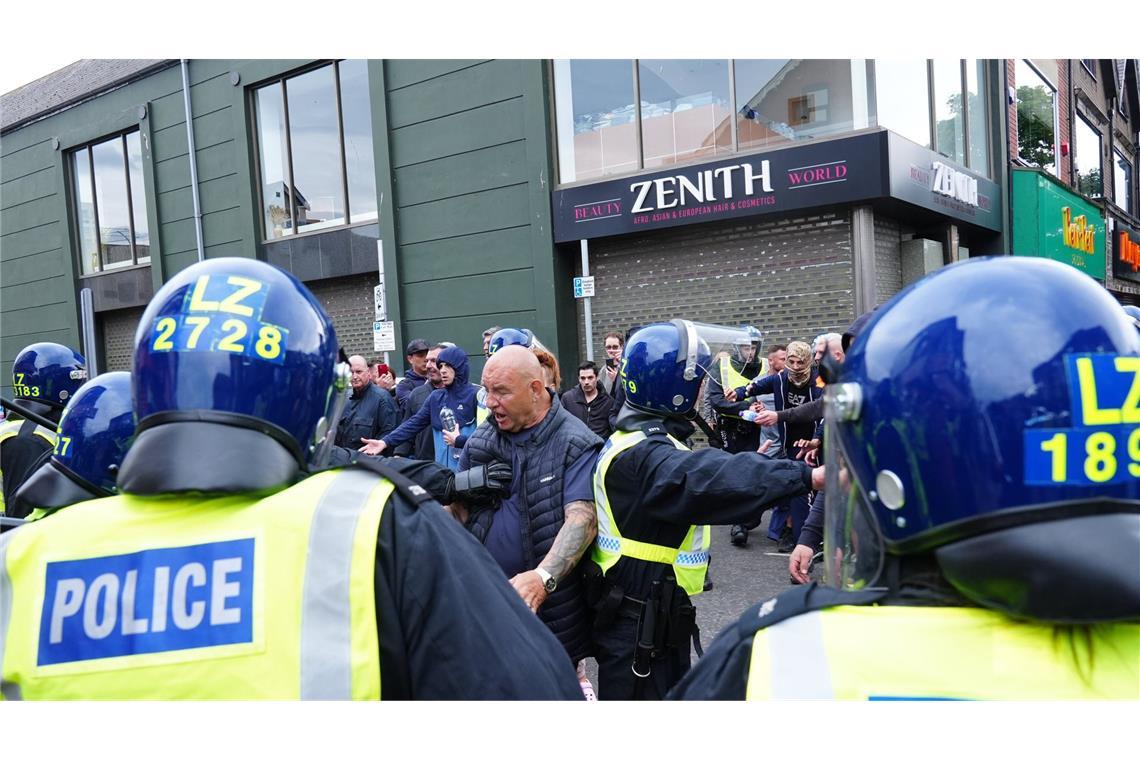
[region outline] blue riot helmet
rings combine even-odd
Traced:
[[[59,422],[57,443],[47,463],[35,471],[16,493],[15,499],[27,508],[22,511],[29,512],[36,508],[54,509],[90,499],[114,495],[117,471],[133,439],[135,427],[131,395],[131,377],[129,372],[108,372],[94,378],[80,388],[66,406]]]
[[[1123,309],[1126,315],[1135,327],[1140,331],[1140,307],[1133,305],[1123,305]]]
[[[87,379],[86,363],[84,357],[72,349],[57,343],[39,342],[28,346],[18,353],[13,363],[13,392],[17,400],[26,400],[43,403],[61,410]]]
[[[130,492],[136,481],[123,482],[135,458],[154,457],[146,469],[157,470],[167,461],[170,470],[161,480],[166,491],[199,490],[205,476],[192,465],[203,448],[214,449],[223,440],[240,460],[239,449],[252,445],[269,460],[264,466],[275,471],[252,483],[269,487],[290,476],[289,467],[314,465],[319,446],[325,443],[335,425],[336,405],[343,402],[344,368],[337,365],[337,342],[331,319],[309,290],[289,273],[251,258],[218,258],[196,263],[173,277],[155,295],[141,319],[135,338],[133,390],[138,429],[136,442],[125,461],[120,486]],[[264,448],[266,436],[284,447],[293,465]],[[240,465],[251,472],[257,469],[253,461]],[[164,447],[152,442],[163,437]]]
[[[827,390],[825,553],[829,583],[850,589],[888,583],[906,555],[932,556],[944,578],[972,602],[1018,617],[1060,622],[1088,622],[1140,618],[1140,578],[1135,569],[1140,550],[1140,414],[1134,389],[1140,386],[1140,334],[1120,317],[1120,308],[1102,287],[1070,266],[1036,257],[979,258],[946,267],[905,289],[873,315]]]
[[[492,335],[488,348],[489,355],[508,345],[519,345],[529,349],[547,350],[543,344],[536,338],[531,330],[524,328],[502,328]]]
[[[752,379],[758,374],[765,363],[761,352],[762,346],[762,332],[757,328],[750,325],[741,325],[740,329],[744,330],[749,336],[749,343],[737,347],[732,357],[745,377]]]
[[[686,416],[692,413],[700,395],[701,384],[706,377],[719,384],[719,373],[709,371],[714,360],[722,351],[736,357],[742,347],[750,344],[753,338],[747,330],[676,319],[669,322],[651,324],[635,331],[626,343],[622,359],[620,377],[628,404],[634,408],[660,415]]]

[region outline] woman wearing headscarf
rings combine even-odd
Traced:
[[[387,449],[415,439],[416,435],[430,425],[433,430],[435,462],[458,472],[459,453],[468,436],[476,430],[476,393],[479,387],[469,383],[469,363],[465,351],[457,347],[450,347],[439,352],[438,363],[443,386],[433,391],[414,415],[381,439],[363,439],[366,444],[358,450],[366,454],[378,455]]]
[[[778,373],[757,378],[747,386],[735,389],[736,399],[772,393],[775,412],[798,407],[822,397],[823,385],[812,362],[813,357],[811,347],[803,341],[794,341],[788,344],[785,368]],[[789,552],[795,547],[797,538],[810,509],[810,501],[808,495],[792,498],[786,509],[782,507],[775,512],[772,518],[778,526],[790,510],[791,523],[790,534],[781,534],[779,550]],[[813,439],[816,421],[796,422],[785,421],[778,423],[779,445],[785,457],[794,459],[800,453],[794,442]]]

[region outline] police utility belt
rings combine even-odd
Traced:
[[[595,613],[595,629],[602,630],[609,628],[617,617],[623,617],[637,621],[636,647],[633,668],[635,675],[642,679],[651,675],[651,661],[664,656],[668,650],[687,650],[691,641],[698,656],[703,656],[696,619],[696,610],[684,590],[677,587],[675,578],[668,572],[664,578],[652,582],[647,599],[641,600],[627,595],[619,585],[608,581],[598,572],[595,576],[589,568],[597,569],[597,564],[587,563],[587,588],[593,587],[591,604]]]

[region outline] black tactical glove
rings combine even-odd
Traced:
[[[496,462],[488,465],[479,466],[455,473],[454,486],[455,497],[470,504],[485,504],[501,498],[509,494],[513,474],[510,464]]]

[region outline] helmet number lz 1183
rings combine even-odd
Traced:
[[[37,386],[29,386],[24,383],[25,373],[15,373],[13,389],[14,395],[18,397],[40,397],[40,388]]]

